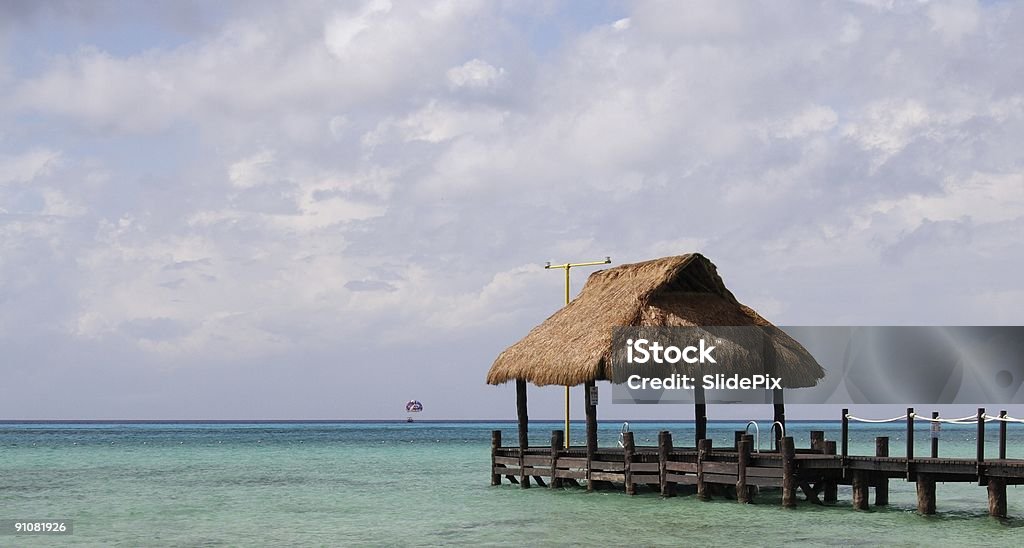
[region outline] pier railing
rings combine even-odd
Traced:
[[[550,446],[539,447],[503,445],[501,430],[492,431],[491,485],[500,485],[504,479],[525,489],[533,485],[552,488],[585,486],[587,490],[620,488],[632,496],[642,490],[655,491],[668,498],[689,491],[704,500],[721,496],[748,503],[761,493],[781,490],[781,504],[786,507],[796,507],[798,490],[813,504],[836,504],[839,484],[852,486],[852,508],[868,510],[869,489],[874,489],[876,506],[888,505],[888,480],[899,479],[916,483],[919,513],[935,513],[935,482],[969,482],[988,487],[990,515],[1006,517],[1006,486],[1024,484],[1024,460],[1006,458],[1007,424],[1024,422],[1002,412],[997,416],[988,415],[981,408],[976,415],[961,418],[921,417],[910,407],[904,416],[880,419],[860,418],[843,409],[840,440],[826,440],[824,430],[811,431],[808,445],[796,449],[793,436],[784,436],[774,450],[756,450],[753,436],[738,430],[731,446],[715,447],[710,439],[700,439],[696,447],[674,447],[671,432],[660,431],[657,446],[636,446],[632,432],[623,432],[622,447],[563,447],[564,432],[553,430]],[[978,424],[977,453],[975,458],[939,458],[937,437],[933,437],[930,457],[916,457],[914,443],[914,423]],[[874,455],[850,455],[850,422],[905,422],[907,450],[905,457],[890,456],[889,436],[876,437]],[[999,458],[985,459],[985,423],[999,421]]]

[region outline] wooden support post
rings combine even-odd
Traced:
[[[906,442],[907,450],[906,454],[908,462],[908,469],[911,461],[914,457],[914,408],[908,408],[906,414],[907,434],[907,438]]]
[[[935,514],[936,508],[936,501],[935,480],[931,475],[918,473],[916,482],[917,488],[917,508],[919,513],[923,515],[931,515]]]
[[[748,435],[743,435],[739,443],[738,450],[736,493],[737,501],[741,503],[750,503],[750,493],[747,487],[747,468],[749,464],[752,441],[752,437]]]
[[[595,451],[598,446],[598,432],[597,409],[597,403],[593,401],[591,393],[593,389],[597,389],[594,381],[588,381],[584,383],[585,397],[586,427],[586,440],[589,452],[592,447]]]
[[[632,480],[632,465],[635,449],[633,432],[623,432],[624,454],[624,474],[625,490],[628,495],[636,495],[636,487]]]
[[[707,485],[704,480],[705,475],[703,469],[703,462],[710,457],[712,449],[712,440],[708,439],[702,439],[698,441],[697,468],[697,485],[698,497],[702,500],[710,500],[711,496]]]
[[[1007,423],[1005,420],[1001,420],[999,426],[999,460],[1006,460],[1007,436]],[[1006,410],[1001,410],[999,415],[1001,419],[1005,419],[1007,412]]]
[[[978,408],[977,413],[977,454],[976,459],[979,464],[984,461],[985,449],[985,423],[984,418],[985,412],[985,408]]]
[[[696,446],[700,441],[707,438],[707,409],[704,390],[702,386],[699,385],[695,387],[695,441]]]
[[[501,474],[495,473],[495,469],[497,468],[496,458],[497,454],[497,450],[501,447],[501,441],[502,435],[501,430],[492,430],[491,451],[491,486],[501,485]]]
[[[738,451],[742,438],[746,433],[745,431],[740,431],[736,430],[738,431],[734,431],[734,450]]]
[[[790,436],[786,436],[781,439],[780,451],[782,456],[783,474],[783,481],[782,506],[786,508],[792,508],[796,506],[796,488],[797,484],[794,439]]]
[[[931,433],[931,452],[930,454],[931,458],[938,458],[939,454],[939,433],[936,429],[936,426],[941,424],[933,422],[930,429]],[[936,411],[932,411],[932,419],[938,419],[940,414]]]
[[[825,435],[824,431],[818,430],[812,430],[810,433],[810,448],[814,451],[823,452],[824,448],[824,443]]]
[[[668,481],[667,477],[668,473],[667,466],[671,452],[673,451],[672,438],[671,433],[667,431],[660,431],[658,441],[659,467],[660,491],[662,497],[671,497],[675,496],[675,483]]]
[[[888,485],[888,477],[881,473],[875,474],[875,506],[884,506],[888,505],[888,496],[889,492]],[[875,457],[889,457],[889,438],[886,436],[876,437],[875,444]]]
[[[564,430],[553,430],[551,438],[551,477],[549,487],[553,489],[562,487],[562,478],[557,478],[557,464],[559,452],[562,449],[564,441]]]
[[[868,491],[869,483],[866,472],[858,470],[854,470],[852,477],[852,508],[856,510],[868,510]]]
[[[848,415],[849,411],[847,408],[842,409],[841,426],[841,435],[842,439],[841,450],[842,450],[841,455],[844,458],[848,456],[848,445],[849,423]]]
[[[782,389],[773,390],[773,420],[782,424],[783,428],[777,431],[776,432],[776,447],[780,447],[779,442],[783,434],[782,430],[784,430],[786,421],[784,395]]]
[[[988,480],[988,501],[989,515],[994,517],[1005,518],[1007,514],[1006,479],[1001,477],[990,477]]]
[[[526,381],[518,378],[516,382],[519,448],[520,450],[519,460],[520,468],[520,488],[530,488],[530,478],[525,472],[524,459],[526,450],[529,446],[528,429],[527,388]]]
[[[834,480],[826,480],[824,484],[823,493],[823,502],[826,504],[835,504],[838,499],[838,483]],[[824,452],[828,455],[836,455],[836,440],[826,440],[824,446]]]

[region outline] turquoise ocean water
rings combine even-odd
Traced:
[[[985,488],[966,484],[939,484],[936,517],[916,516],[913,484],[891,481],[890,507],[863,512],[851,511],[849,488],[841,488],[839,507],[817,507],[802,501],[796,510],[781,510],[777,496],[761,496],[755,505],[742,505],[726,500],[702,502],[691,496],[663,499],[650,491],[631,498],[622,493],[488,486],[490,430],[503,429],[506,441],[515,439],[514,423],[418,423],[48,424],[0,424],[0,519],[72,519],[75,534],[61,537],[0,536],[0,546],[227,546],[507,544],[518,545],[738,545],[771,546],[784,544],[847,546],[1009,546],[1024,545],[1024,489],[1008,487],[1010,520],[988,518]],[[851,454],[873,454],[875,435],[890,435],[891,455],[901,455],[906,444],[902,425],[851,425]],[[974,456],[974,427],[945,427],[940,435],[942,456]],[[655,444],[658,430],[669,429],[679,441],[693,439],[691,423],[632,423],[637,444]],[[839,438],[839,423],[792,422],[788,431],[803,448],[812,429],[825,430],[827,439]],[[716,445],[729,445],[742,423],[715,422],[708,430]],[[1024,428],[1010,425],[1009,457],[1024,458]],[[531,424],[534,443],[545,446],[556,423]],[[620,424],[603,423],[600,432],[601,444],[615,445]],[[929,432],[923,427],[915,441],[919,455],[928,454]],[[997,428],[990,424],[988,453],[996,455]],[[573,438],[578,443],[583,426],[576,425]]]

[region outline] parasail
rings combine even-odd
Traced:
[[[410,413],[417,413],[423,411],[423,406],[421,402],[417,400],[409,400],[406,405],[406,411]]]

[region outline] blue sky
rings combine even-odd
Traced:
[[[699,250],[713,260],[737,297],[780,325],[1019,324],[1024,307],[1022,229],[1024,225],[1024,34],[1024,10],[1016,3],[932,2],[388,2],[339,3],[0,2],[0,418],[400,418],[405,400],[420,398],[433,418],[512,418],[514,399],[508,388],[482,384],[493,357],[560,306],[562,278],[542,269],[543,261],[589,260],[611,255],[616,264]],[[533,417],[560,416],[560,389],[531,390]],[[689,410],[609,408],[604,417],[689,416]]]

